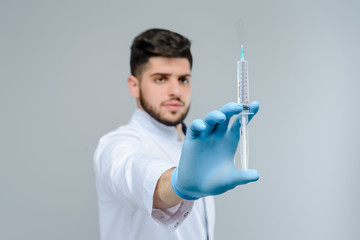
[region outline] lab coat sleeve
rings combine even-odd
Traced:
[[[155,156],[151,156],[151,151],[146,150],[146,147],[141,145],[141,141],[127,137],[125,140],[120,138],[102,143],[95,154],[95,169],[99,183],[105,194],[115,199],[120,198],[125,199],[130,205],[134,205],[149,215],[160,224],[176,229],[179,224],[184,220],[186,215],[190,212],[193,206],[193,201],[185,201],[172,208],[165,210],[153,209],[153,196],[157,182],[161,175],[169,169],[176,166],[163,159],[159,159]]]

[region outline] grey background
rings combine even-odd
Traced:
[[[122,124],[127,122],[136,104],[128,92],[126,81],[129,74],[129,48],[133,37],[147,28],[156,27],[167,28],[183,34],[192,40],[194,58],[192,107],[187,122],[198,118],[230,101],[236,101],[235,83],[239,44],[234,23],[242,19],[244,25],[244,41],[250,69],[250,98],[261,103],[260,112],[250,125],[250,166],[259,170],[261,179],[256,183],[241,187],[216,198],[217,210],[216,239],[328,239],[360,239],[359,143],[360,139],[359,90],[360,31],[359,1],[268,1],[264,0],[246,1],[136,1],[26,1],[0,0],[0,56],[1,156],[0,179],[1,188],[0,221],[0,239],[99,239],[96,195],[92,165],[92,156],[100,136]]]

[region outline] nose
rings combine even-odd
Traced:
[[[169,96],[179,98],[181,95],[181,86],[178,80],[176,79],[171,79],[173,80],[169,81],[168,94]]]

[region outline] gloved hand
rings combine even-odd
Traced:
[[[239,129],[241,124],[238,115],[232,125],[229,126],[230,117],[241,112],[243,108],[242,105],[232,102],[225,105],[218,111],[214,111],[207,114],[204,120],[194,120],[189,126],[183,147],[179,165],[173,172],[171,178],[172,187],[176,194],[185,199],[192,200],[211,195],[217,195],[232,189],[238,185],[247,183],[258,180],[260,174],[255,170],[236,170],[234,163],[234,157],[238,145],[240,132]],[[254,113],[253,115],[249,115],[249,121],[257,113],[259,106],[259,102],[252,102],[249,106],[249,112]]]

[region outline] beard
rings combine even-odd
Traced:
[[[175,126],[183,122],[187,115],[189,111],[190,107],[190,105],[184,110],[178,118],[173,120],[167,119],[163,116],[161,115],[160,110],[156,110],[156,108],[154,107],[148,102],[146,100],[143,96],[140,89],[139,99],[141,105],[146,112],[152,117],[159,122],[167,126]],[[185,105],[179,98],[174,98],[169,100],[175,100],[180,102],[184,104]],[[175,116],[176,112],[175,112],[170,112],[173,113]]]

